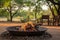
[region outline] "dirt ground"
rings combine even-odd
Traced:
[[[53,37],[47,40],[60,40],[60,26],[40,26],[43,27],[48,28],[47,32],[51,34],[52,36]],[[19,26],[23,23],[0,23],[0,34],[5,31],[6,31],[6,28],[12,26]]]
[[[49,29],[46,31],[49,32],[52,36],[51,40],[60,40],[60,26],[43,26]]]

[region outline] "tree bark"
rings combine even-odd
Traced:
[[[54,2],[54,0],[48,0],[55,5],[59,5],[58,6],[57,12],[58,10],[58,15],[60,15],[60,1],[56,2],[58,3]]]
[[[35,14],[35,19],[37,19],[37,7],[36,5]]]
[[[10,4],[10,12],[9,10],[10,14],[10,20],[9,20],[11,23],[13,18],[12,13],[12,8]]]
[[[47,0],[49,1],[56,5],[60,5],[60,1],[57,2],[59,3],[54,2],[54,0]]]

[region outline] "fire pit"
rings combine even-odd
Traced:
[[[47,29],[39,26],[36,26],[32,27],[29,23],[28,26],[24,27],[23,25],[23,27],[19,26],[8,27],[7,30],[11,35],[16,36],[39,36],[45,33]]]
[[[18,27],[8,27],[7,30],[11,35],[16,36],[39,36],[44,34],[45,33],[47,29],[45,28],[40,27],[38,30],[39,31],[31,31],[33,32],[29,31],[22,31],[24,30],[20,31],[19,30],[20,27],[16,26]]]

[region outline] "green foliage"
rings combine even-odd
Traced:
[[[22,5],[23,4],[23,0],[14,0],[17,4]]]
[[[42,4],[44,5],[46,5],[46,2],[44,2],[49,0],[37,0],[35,3],[34,2],[32,2],[32,0],[14,0],[14,1],[16,4],[20,4],[17,6],[22,7],[18,10],[18,12],[16,12],[16,15],[14,15],[14,17],[17,17],[17,16],[23,17],[24,19],[27,19],[28,18],[28,16],[30,17],[30,19],[33,19],[35,17],[35,13],[36,13],[37,18],[40,18],[42,16],[42,13],[44,13],[44,12],[42,12],[43,11],[42,8],[41,8]],[[0,0],[0,8],[2,8],[2,7],[8,7],[9,8],[10,7],[9,5],[11,5],[10,3],[11,3],[12,0]],[[0,9],[0,17],[9,17],[9,14],[10,14],[9,12],[7,12],[7,10],[4,9],[4,10]],[[28,11],[21,10],[23,8],[23,6],[26,6],[29,7],[29,10]],[[34,8],[32,12],[30,12],[32,6],[34,6]],[[55,8],[54,8],[54,13],[57,14]],[[55,0],[55,2],[58,2],[58,0]],[[42,3],[39,2],[42,1]],[[13,5],[12,5],[12,8],[13,8]],[[50,11],[50,10],[47,10]],[[14,14],[14,13],[11,13]],[[38,4],[36,5],[36,4]],[[13,11],[11,10],[11,11]],[[19,11],[21,11],[19,12]],[[34,1],[35,1],[35,0]],[[51,5],[52,6],[52,5]],[[9,9],[10,10],[10,9]],[[29,15],[28,15],[29,14]]]
[[[0,7],[5,7],[9,5],[11,1],[12,0],[0,0]]]
[[[22,10],[20,11],[22,12],[15,13],[17,14],[13,16],[15,17],[19,16],[25,18],[23,19],[27,18],[27,12]]]
[[[53,5],[54,14],[57,16],[57,14],[58,16],[57,11]]]
[[[9,13],[5,10],[0,9],[0,17],[8,17],[9,15]]]

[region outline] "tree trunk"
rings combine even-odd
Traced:
[[[48,0],[55,5],[59,6],[58,7],[57,11],[58,13],[58,25],[60,25],[59,23],[60,17],[60,1],[56,2],[58,3],[54,2],[54,0]]]
[[[51,6],[47,0],[47,3],[52,13],[53,17],[53,24],[54,26],[55,15],[53,9],[52,10]]]
[[[8,21],[12,22],[13,17],[11,12],[10,15],[10,20]]]
[[[13,18],[11,14],[13,13],[10,13],[10,21],[11,23]]]
[[[36,15],[36,11],[35,14],[35,19],[37,19]]]
[[[47,2],[47,3],[52,13],[53,17],[55,17],[54,11],[53,10],[50,5],[48,1]]]
[[[12,13],[12,8],[10,4],[10,20],[9,20],[11,23],[13,18]]]
[[[36,5],[35,14],[35,19],[37,19],[37,7]]]
[[[60,15],[60,5],[58,5],[58,15]]]

